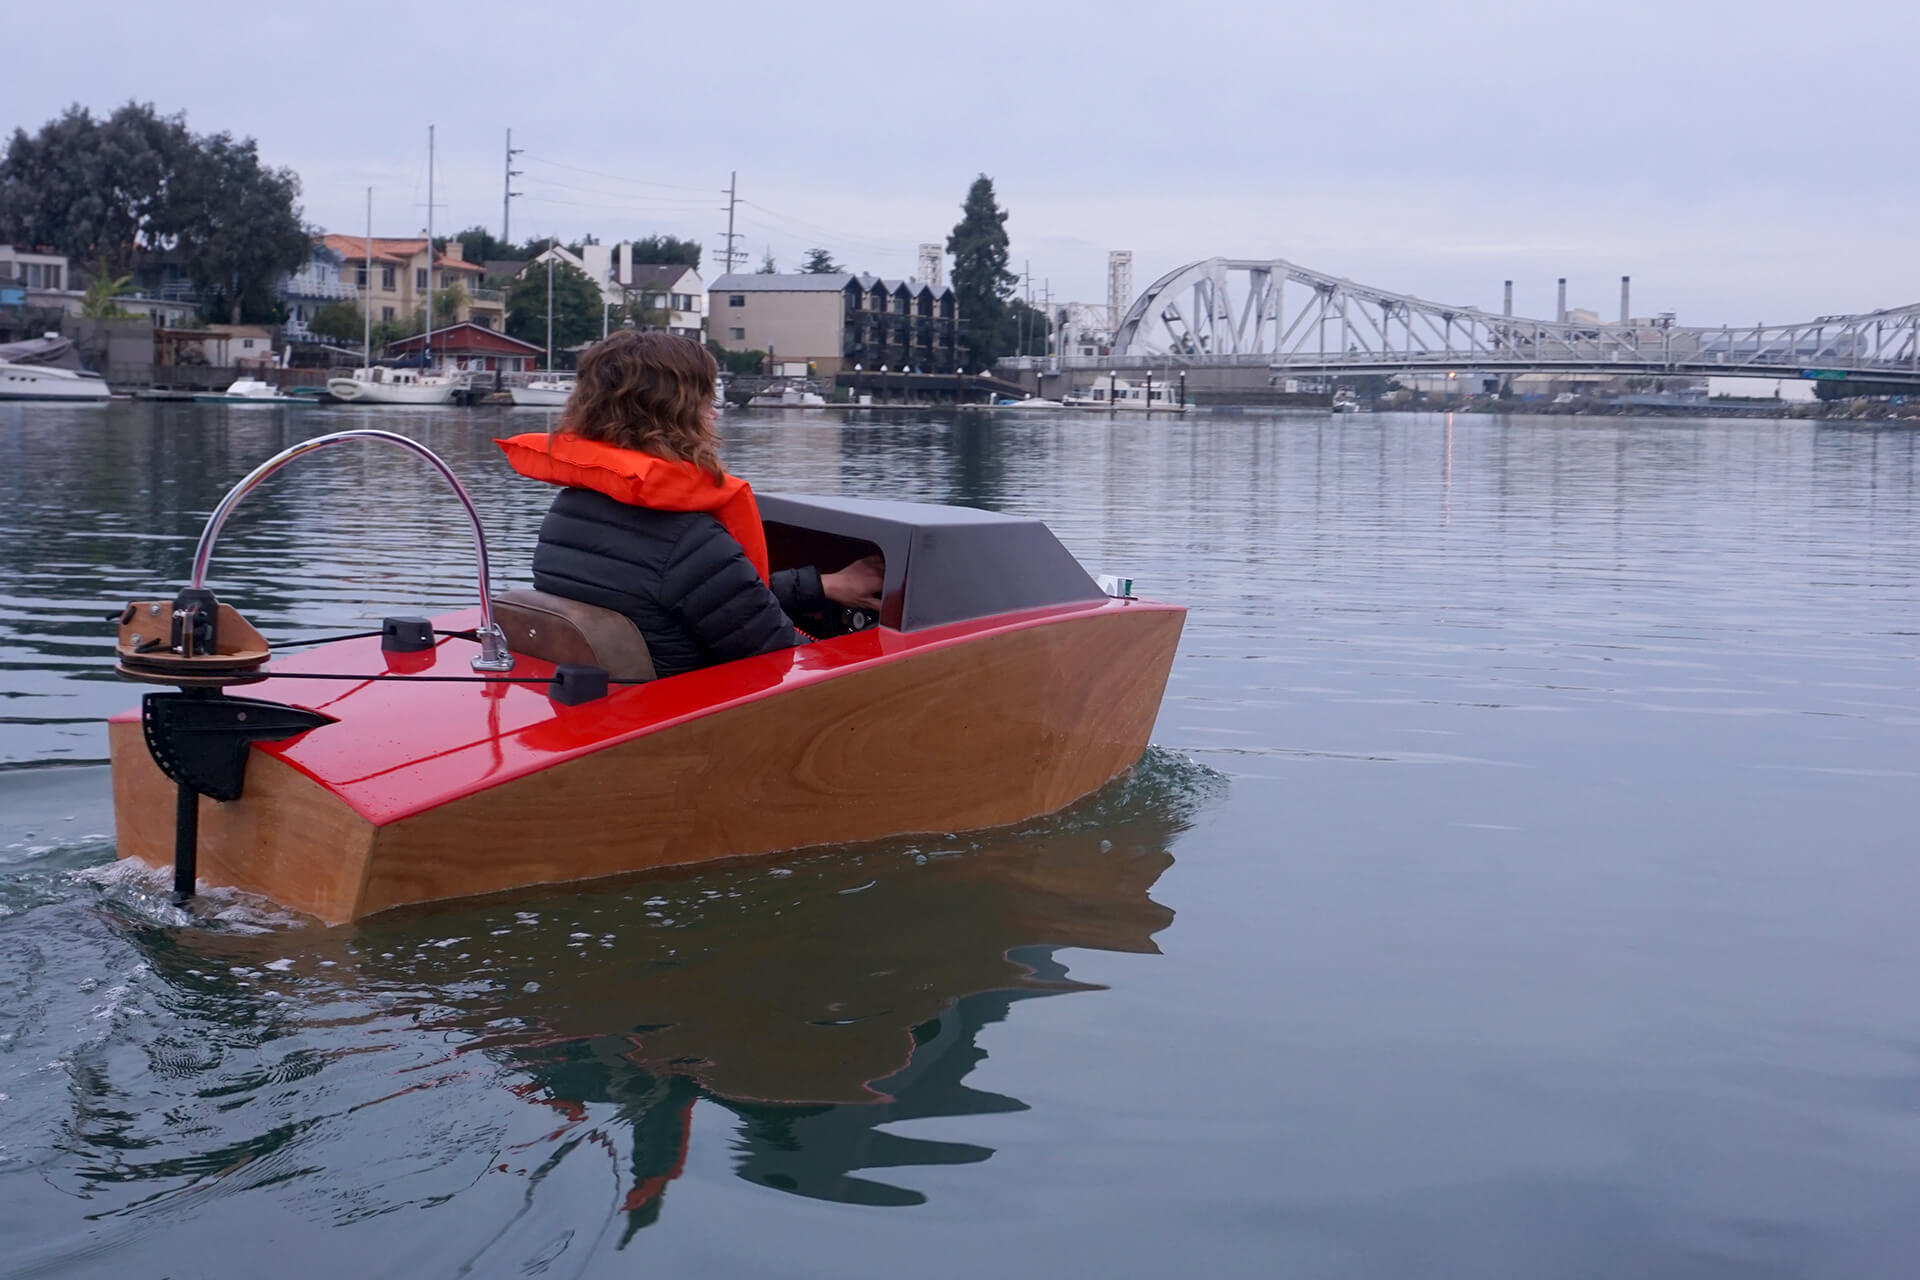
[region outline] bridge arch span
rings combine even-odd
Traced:
[[[1567,371],[1772,377],[1813,376],[1877,380],[1920,387],[1920,304],[1860,314],[1823,316],[1796,325],[1693,327],[1663,321],[1622,323],[1554,321],[1495,314],[1368,286],[1279,259],[1259,260],[1216,257],[1191,262],[1158,278],[1140,294],[1115,330],[1112,354],[1099,363],[1125,367],[1156,363],[1196,367],[1259,364],[1302,375],[1474,368],[1492,372]]]

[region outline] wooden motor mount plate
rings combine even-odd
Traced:
[[[184,656],[166,649],[142,649],[157,639],[164,643],[170,639],[175,608],[173,601],[137,601],[123,609],[116,639],[120,673],[130,678],[163,683],[236,683],[235,676],[242,676],[265,663],[271,654],[268,642],[239,612],[223,602],[219,604],[216,625],[216,653]],[[171,675],[189,678],[181,682],[162,678]]]

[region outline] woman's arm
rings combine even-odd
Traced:
[[[718,662],[799,646],[808,641],[794,627],[777,596],[759,576],[738,543],[713,519],[694,521],[676,543],[662,577],[663,602],[671,606]]]
[[[785,614],[791,619],[822,611],[830,601],[823,587],[822,576],[816,568],[809,566],[772,572],[770,587]]]

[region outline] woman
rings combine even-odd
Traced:
[[[532,563],[535,589],[619,611],[639,625],[659,677],[806,643],[790,619],[836,604],[878,609],[883,569],[876,556],[825,575],[810,567],[769,575],[765,538],[751,488],[725,471],[718,458],[714,398],[717,369],[711,354],[691,339],[655,332],[622,331],[594,346],[581,358],[575,387],[556,430],[497,441],[519,473],[562,486],[542,525]]]

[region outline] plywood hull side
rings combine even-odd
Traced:
[[[242,799],[226,805],[203,797],[199,802],[198,883],[235,888],[267,897],[281,905],[336,924],[356,917],[363,888],[374,827],[320,785],[276,757],[257,750],[250,752]],[[109,723],[109,742],[118,853],[160,868],[172,866],[176,788],[151,759],[137,718]]]
[[[1050,813],[1095,790],[1138,760],[1151,733],[1184,618],[1178,610],[1102,611],[932,649],[681,723],[486,789],[375,829],[359,915],[412,903],[716,859],[917,832],[976,830]]]

